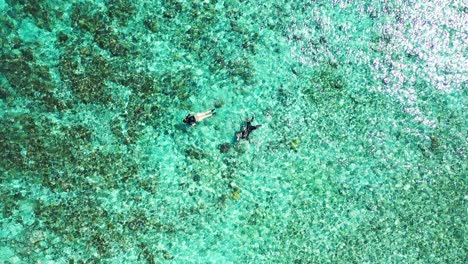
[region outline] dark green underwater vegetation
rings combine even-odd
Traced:
[[[322,49],[332,48],[332,39],[319,34],[311,40],[288,30],[301,22],[290,13],[306,13],[309,6],[302,3],[274,3],[251,12],[252,5],[241,0],[215,1],[136,1],[116,0],[67,2],[34,0],[5,0],[6,6],[0,16],[0,203],[2,261],[9,263],[37,263],[48,260],[65,263],[133,262],[137,263],[188,262],[179,255],[191,255],[194,261],[213,261],[206,252],[237,257],[233,262],[284,263],[372,262],[461,263],[466,259],[466,112],[460,103],[467,95],[466,83],[448,96],[420,75],[404,84],[421,94],[415,105],[438,125],[426,128],[407,111],[405,103],[375,89],[388,84],[371,72],[369,65],[353,64],[342,57],[327,58]],[[208,107],[219,109],[218,121],[191,129],[177,123],[184,117],[179,114],[207,107],[194,99],[210,93],[205,84],[222,83],[226,97],[216,95]],[[232,128],[227,122],[236,123],[241,109],[225,110],[242,100],[243,106],[258,115],[256,122],[263,125],[255,134],[253,143],[236,144],[222,132]],[[292,59],[279,39],[315,47],[312,63],[284,62]],[[276,74],[264,76],[259,62],[267,54],[274,58]],[[370,45],[387,45],[392,37],[376,30],[368,35]],[[424,63],[415,55],[396,52],[397,61]],[[383,9],[360,19],[377,29],[379,13]],[[158,139],[169,140],[175,146],[157,154],[150,152],[165,144]],[[326,23],[317,18],[311,25],[318,32],[325,32]],[[168,187],[174,188],[183,197],[171,204]],[[373,58],[386,55],[384,51],[372,48],[366,52]],[[166,179],[164,168],[173,169],[178,179]],[[328,1],[315,1],[311,5],[329,6]],[[365,80],[356,86],[353,74]],[[210,77],[201,77],[198,70],[206,71]],[[276,84],[267,78],[284,78]],[[204,231],[211,240],[204,242]],[[275,36],[267,39],[265,31]],[[255,189],[260,181],[263,189]],[[180,251],[187,244],[186,252]]]
[[[243,39],[242,48],[246,50],[244,58],[234,57],[217,45],[210,35],[219,16],[211,4],[183,3],[168,0],[158,9],[163,11],[137,17],[136,1],[106,1],[104,8],[90,1],[73,3],[65,11],[47,1],[6,1],[9,7],[5,16],[0,16],[2,53],[0,58],[1,78],[0,96],[7,108],[22,110],[3,113],[1,117],[0,142],[2,151],[0,155],[2,218],[24,226],[22,234],[6,243],[24,260],[40,259],[42,254],[59,256],[62,248],[82,246],[87,249],[79,252],[96,252],[95,257],[83,255],[76,258],[89,261],[111,257],[117,252],[136,248],[142,252],[140,258],[154,264],[155,258],[172,259],[171,253],[147,245],[141,237],[149,233],[176,233],[174,224],[161,222],[154,218],[145,206],[144,197],[128,194],[123,200],[134,205],[129,213],[111,213],[100,200],[114,190],[136,189],[148,195],[158,192],[158,175],[153,173],[149,177],[138,161],[134,148],[148,127],[158,128],[161,124],[160,118],[168,107],[183,107],[187,98],[194,88],[193,73],[190,69],[165,70],[153,72],[139,70],[134,65],[145,53],[134,47],[139,44],[135,36],[128,35],[129,26],[137,27],[140,33],[158,38],[172,30],[175,15],[190,18],[191,29],[180,34],[174,45],[196,55],[198,60],[206,61],[206,44],[216,53],[208,63],[213,72],[223,71],[227,77],[240,82],[253,83],[253,70],[246,56],[255,50],[256,36],[237,24],[230,37]],[[17,35],[21,19],[31,19],[37,27],[47,33],[57,54],[51,59],[44,56],[40,41],[25,42]],[[88,111],[91,107],[99,111],[111,110],[115,116],[102,125],[107,130],[97,132],[95,127],[80,119],[80,112]],[[26,224],[15,214],[23,202],[33,207],[34,222]],[[113,139],[108,146],[99,144],[97,133],[110,134]],[[188,148],[186,154],[196,159],[206,158],[201,150]],[[42,192],[47,198],[33,196],[32,192]],[[184,59],[174,53],[173,62]],[[21,187],[10,189],[13,182],[19,183]],[[118,93],[123,91],[129,95],[123,99]],[[59,239],[59,244],[53,245],[51,239]],[[232,14],[232,24],[236,15]]]

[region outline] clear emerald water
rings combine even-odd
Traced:
[[[461,1],[246,1],[238,0],[172,1],[25,1],[0,0],[0,263],[466,263],[467,161],[467,5]],[[249,141],[235,142],[234,135],[252,115],[262,127],[252,133]],[[188,128],[181,121],[189,112],[200,112],[216,107],[217,115]]]

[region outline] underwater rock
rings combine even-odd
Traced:
[[[145,27],[149,30],[154,33],[157,33],[159,28],[159,25],[157,21],[153,19],[149,18],[144,21],[144,23]]]
[[[225,143],[224,143],[220,145],[219,144],[219,149],[221,153],[225,153],[229,152],[231,145],[231,144],[227,142]]]
[[[4,87],[0,87],[0,99],[5,100],[9,97],[10,97],[10,92]]]
[[[82,30],[88,31],[93,34],[99,30],[99,29],[104,28],[109,24],[108,18],[101,13],[97,12],[93,12],[93,5],[87,5],[83,3],[73,5],[73,10],[70,17],[73,27],[78,28]]]
[[[123,26],[127,25],[129,20],[130,20],[134,17],[136,10],[135,6],[131,5],[133,4],[128,1],[122,0],[109,0],[111,1],[107,1],[107,7],[108,11],[107,13],[110,18],[118,20],[120,25]]]
[[[156,175],[150,175],[150,176],[140,179],[138,183],[140,188],[141,188],[151,194],[156,194],[159,187],[158,178],[160,176]]]
[[[194,85],[193,80],[194,76],[192,71],[189,69],[181,69],[183,70],[178,70],[170,72],[163,73],[160,84],[161,84],[161,92],[165,95],[173,97],[174,96],[178,98],[182,101],[186,100],[189,96],[191,92],[190,86]]]
[[[185,150],[186,157],[187,156],[191,158],[199,160],[202,159],[206,158],[206,154],[204,154],[201,150],[194,147],[191,147]]]
[[[239,200],[241,195],[241,191],[240,187],[238,187],[235,183],[231,182],[229,185],[229,186],[232,190],[230,195],[231,199],[235,200]]]
[[[241,144],[236,144],[235,146],[235,150],[239,153],[241,154],[246,152],[248,150],[249,146],[247,143],[247,140],[245,143]]]
[[[51,27],[54,23],[53,20],[54,16],[60,16],[54,9],[49,7],[47,1],[39,0],[35,0],[31,1],[25,1],[22,4],[23,11],[31,16],[34,20],[36,25],[40,28],[50,31]]]
[[[291,150],[297,151],[297,149],[300,143],[300,139],[296,138],[295,138],[293,139],[292,139],[289,145]]]
[[[64,43],[67,42],[67,41],[69,38],[67,34],[63,32],[59,32],[57,37],[60,43]]]
[[[199,182],[201,180],[201,176],[197,173],[194,173],[192,178],[194,182]]]
[[[438,137],[434,136],[430,136],[430,150],[433,152],[438,150],[440,146],[440,141]]]
[[[166,18],[170,19],[174,18],[179,14],[182,12],[183,7],[181,2],[172,0],[162,2],[164,3],[164,8],[163,17]]]
[[[221,99],[217,99],[214,104],[215,108],[220,108],[225,104],[224,100],[220,98]]]
[[[124,56],[128,55],[129,51],[129,45],[126,41],[122,41],[117,33],[111,28],[105,28],[97,31],[94,35],[94,39],[98,46],[103,49],[107,50],[114,56]]]
[[[231,194],[231,198],[234,200],[238,200],[240,199],[241,191],[240,189],[235,189],[237,190],[233,190]]]
[[[244,57],[244,58],[233,59],[233,60],[228,61],[226,66],[228,73],[231,78],[240,78],[243,82],[247,84],[251,84],[254,83],[254,69],[248,58]]]

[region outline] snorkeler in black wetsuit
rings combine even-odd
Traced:
[[[188,114],[183,121],[185,123],[188,125],[193,126],[196,124],[196,120],[194,115]]]
[[[206,118],[208,118],[217,113],[215,113],[215,109],[213,109],[205,112],[194,114],[196,115],[189,114],[187,115],[183,121],[183,122],[187,124],[187,125],[194,126],[199,122]]]
[[[238,142],[240,139],[244,139],[248,140],[249,138],[250,133],[260,127],[262,126],[260,125],[251,125],[251,123],[254,119],[254,117],[253,117],[247,121],[246,124],[247,126],[239,131],[241,132],[236,133],[236,138]]]

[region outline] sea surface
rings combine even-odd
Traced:
[[[467,178],[468,2],[452,0],[409,1],[239,0],[66,0],[0,0],[0,263],[466,263],[468,258],[467,229]],[[181,122],[187,115],[215,109],[216,114],[192,127]],[[252,125],[262,125],[246,139],[236,140],[235,135],[253,117]]]

